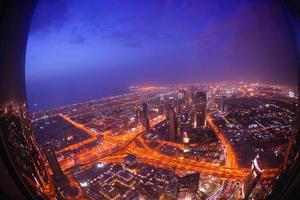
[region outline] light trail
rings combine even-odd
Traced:
[[[206,116],[206,120],[210,126],[211,126],[215,133],[218,138],[224,146],[226,151],[225,167],[226,166],[232,168],[238,168],[238,165],[237,158],[236,154],[227,138],[224,135],[221,131],[213,121],[212,116],[211,118],[212,113],[210,113]]]
[[[227,151],[226,158],[226,162],[225,166],[218,166],[214,163],[204,161],[200,162],[190,159],[181,160],[179,156],[169,156],[149,147],[141,136],[144,130],[142,126],[137,127],[134,131],[129,131],[121,135],[114,136],[109,134],[104,134],[104,140],[101,145],[103,147],[100,153],[97,147],[92,147],[83,152],[78,153],[73,156],[73,158],[64,159],[59,162],[64,171],[74,166],[74,159],[78,165],[88,165],[96,162],[119,163],[123,163],[126,155],[130,153],[136,155],[138,160],[156,167],[160,167],[167,168],[179,171],[186,170],[199,172],[203,174],[211,175],[223,178],[238,180],[245,180],[251,170],[247,168],[239,168],[237,164],[235,152],[233,150],[230,144],[223,134],[219,130],[213,122],[210,113],[207,118],[208,123],[212,126],[218,137],[224,145]],[[264,169],[263,178],[273,178],[279,169]],[[161,117],[150,120],[150,125],[153,126],[164,120],[166,118]],[[84,131],[87,129],[85,126],[76,122],[72,121],[72,124]],[[137,145],[134,141],[139,141],[142,145],[142,147]],[[112,148],[111,144],[116,145]],[[77,146],[79,149],[80,145]]]

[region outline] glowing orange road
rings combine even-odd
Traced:
[[[97,138],[97,133],[87,128],[82,124],[81,124],[62,114],[59,114],[59,116],[63,118],[65,120],[70,123],[77,128],[83,131],[89,135],[91,136],[91,137],[81,142],[79,142],[75,144],[70,145],[56,152],[58,153],[62,153],[68,151],[70,151],[78,149],[82,146],[95,141]]]
[[[76,127],[84,131],[92,137],[96,137],[97,135],[97,133],[87,128],[82,124],[77,122],[66,116],[62,114],[60,114],[58,115],[62,117],[62,118],[70,123]]]
[[[124,134],[114,136],[107,132],[103,134],[104,138],[104,140],[100,146],[101,146],[101,154],[97,148],[98,147],[93,147],[88,150],[82,152],[75,155],[74,158],[77,163],[77,160],[83,162],[83,160],[85,160],[85,162],[96,160],[92,158],[99,158],[99,155],[103,156],[107,156],[115,153],[125,148],[144,131],[144,127],[140,125],[136,128]],[[67,147],[57,152],[59,153],[68,150],[74,150],[80,148],[84,143],[85,145],[86,141],[83,141]],[[63,165],[62,166],[63,169],[66,169],[71,166],[74,165],[74,160],[70,158],[66,158],[61,162],[65,161]],[[65,118],[71,123],[78,128],[84,131],[88,130],[91,131],[82,124],[79,123],[74,121],[69,118]],[[150,120],[150,125],[153,126],[166,119],[162,116],[159,116],[155,118]],[[112,148],[112,146],[116,147],[117,148]]]
[[[164,157],[163,155],[160,159],[145,155],[142,157],[138,157],[138,161],[149,164],[155,167],[160,167],[169,169],[177,171],[195,171],[199,172],[203,174],[207,174],[219,177],[228,179],[241,180],[245,180],[251,170],[247,169],[235,169],[223,167],[207,166],[203,167],[204,163],[198,163],[188,162],[183,160],[175,159],[173,161],[169,159],[163,159]],[[121,153],[100,159],[99,161],[107,163],[124,163],[124,158],[127,154],[127,152],[123,152],[125,153]],[[276,169],[270,169],[263,172],[263,178],[268,179],[273,178],[277,171]]]
[[[101,145],[101,150],[99,151],[98,147],[93,147],[86,150],[86,151],[75,154],[72,158],[66,158],[60,161],[60,164],[63,170],[66,170],[74,165],[74,159],[77,164],[86,165],[97,161],[110,162],[118,162],[122,163],[125,156],[129,153],[136,155],[139,161],[155,166],[160,167],[168,168],[176,170],[182,170],[197,171],[204,174],[213,175],[224,178],[244,180],[249,173],[249,169],[238,168],[237,164],[235,154],[227,139],[223,135],[212,121],[210,114],[207,118],[208,123],[213,127],[215,131],[219,131],[217,134],[219,138],[225,146],[226,152],[226,166],[218,166],[214,163],[202,161],[201,162],[190,159],[183,159],[177,156],[169,156],[148,147],[141,135],[144,129],[143,127],[139,126],[134,130],[128,132],[121,135],[114,136],[110,134],[104,134],[104,140]],[[279,169],[265,169],[263,175],[264,178],[273,178]],[[159,117],[150,121],[151,126],[161,122],[165,118]],[[76,122],[76,126],[82,130],[86,130],[86,127]],[[142,145],[138,145],[134,141],[138,141]],[[111,143],[115,146],[112,148]]]
[[[226,151],[225,167],[226,166],[232,168],[237,168],[238,166],[237,158],[236,154],[227,138],[224,135],[221,131],[213,121],[212,116],[211,118],[212,113],[209,113],[206,117],[206,119],[207,123],[211,126],[218,138],[224,146]]]
[[[212,165],[206,162],[197,162],[193,160],[182,160],[176,157],[173,157],[161,154],[158,152],[138,147],[133,142],[126,148],[124,148],[114,154],[106,154],[106,156],[101,155],[96,151],[88,151],[84,154],[77,157],[77,163],[84,165],[97,161],[122,163],[125,156],[129,153],[135,154],[139,158],[137,159],[141,161],[157,167],[163,167],[176,170],[182,170],[197,171],[204,174],[208,174],[213,175],[224,178],[244,180],[249,173],[249,169],[238,169]],[[276,173],[278,169],[270,169],[265,171],[263,177],[266,178],[272,178]],[[60,164],[64,165],[63,163]],[[72,161],[71,164],[72,167]]]

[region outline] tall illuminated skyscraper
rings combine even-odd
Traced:
[[[247,178],[243,188],[243,196],[245,200],[248,199],[251,194],[256,186],[262,175],[262,171],[258,165],[258,160],[257,162],[258,155],[252,162],[251,171]]]
[[[198,92],[196,92],[195,97],[195,119],[194,124],[196,128],[200,128],[204,126],[205,124],[206,105],[206,92],[202,91]]]
[[[222,101],[221,110],[222,112],[226,112],[227,111],[226,102],[226,96],[223,95],[222,97]]]
[[[0,126],[1,138],[3,146],[1,146],[1,151],[6,152],[9,157],[7,158],[10,162],[13,169],[17,172],[17,176],[21,178],[21,182],[26,185],[26,189],[34,198],[36,194],[36,197],[45,196],[45,198],[55,195],[56,190],[51,179],[47,173],[44,163],[44,158],[34,138],[30,124],[30,120],[27,114],[27,105],[24,103],[11,102],[4,105],[0,108]]]
[[[128,131],[129,129],[129,121],[128,117],[125,117],[122,119],[123,123],[123,129],[124,131]]]
[[[51,144],[52,143],[45,144],[43,148],[49,164],[53,173],[53,177],[56,182],[65,182],[66,180],[66,179],[65,175],[64,175],[56,157],[54,150]]]
[[[173,108],[171,107],[170,107],[168,112],[169,118],[169,140],[176,140],[177,138],[177,121],[176,114]]]
[[[180,89],[178,95],[178,104],[185,104],[186,103],[187,95],[186,90],[182,89]]]
[[[150,125],[149,118],[148,109],[148,105],[145,103],[142,104],[142,109],[143,119],[144,125],[146,129],[146,132],[149,133],[150,131]]]
[[[135,123],[138,124],[140,123],[140,119],[141,111],[139,107],[140,106],[136,106],[135,115]]]

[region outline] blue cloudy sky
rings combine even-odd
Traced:
[[[126,90],[128,86],[138,84],[157,84],[207,82],[215,82],[227,80],[233,80],[260,81],[293,85],[297,83],[296,70],[297,61],[293,39],[286,18],[280,4],[276,1],[254,0],[192,0],[188,1],[180,0],[78,0],[74,1],[62,0],[41,0],[37,4],[33,18],[28,40],[26,60],[26,70],[27,92],[31,110],[54,107],[120,93]]]

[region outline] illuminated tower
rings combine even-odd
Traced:
[[[166,111],[165,107],[165,103],[164,96],[161,96],[160,98],[159,113],[160,115],[164,115],[166,112],[164,111]]]
[[[257,155],[256,158],[252,161],[251,172],[247,177],[245,184],[244,183],[243,191],[242,191],[244,199],[247,200],[256,186],[262,175],[262,171],[258,165],[257,159],[258,157]]]
[[[47,143],[49,144],[44,145],[43,149],[45,153],[47,159],[53,173],[53,177],[56,182],[65,182],[66,180],[66,179],[65,175],[64,175],[56,157],[54,150],[51,144],[52,143]]]
[[[148,105],[145,103],[142,104],[142,109],[143,119],[144,125],[146,129],[146,132],[149,133],[150,131],[150,125],[149,118],[148,109]]]
[[[129,121],[128,117],[125,117],[121,120],[123,120],[123,127],[124,131],[128,131],[129,129]]]
[[[194,125],[196,128],[200,128],[204,126],[205,125],[205,121],[206,103],[206,93],[203,91],[199,92],[198,91],[195,95],[195,118]]]
[[[176,140],[177,138],[177,119],[176,114],[173,108],[171,106],[168,112],[169,112],[169,139],[172,140]]]
[[[190,139],[185,131],[183,134],[183,148],[184,146],[183,151],[184,153],[191,152],[191,148],[189,146]]]
[[[177,199],[198,199],[197,196],[198,196],[197,191],[199,187],[200,174],[198,173],[194,173],[181,177],[178,178],[178,194]]]
[[[45,196],[43,195],[51,196],[55,195],[56,191],[52,182],[46,170],[44,163],[44,158],[39,149],[32,133],[30,124],[30,120],[27,115],[27,107],[25,103],[23,104],[11,102],[0,108],[0,129],[2,144],[5,144],[1,148],[1,152],[5,152],[8,153],[12,168],[16,170],[18,178],[22,178],[21,184],[22,183],[26,185],[26,190],[32,195]]]
[[[164,113],[164,105],[161,103],[158,108],[158,113],[159,115],[163,115]]]
[[[139,107],[139,106],[136,107],[135,116],[135,123],[138,124],[140,123],[140,117],[141,111]]]
[[[195,86],[191,86],[190,89],[190,96],[191,100],[190,98],[191,101],[190,101],[193,105],[195,98],[195,92],[196,90]]]
[[[179,105],[184,104],[186,103],[187,95],[185,90],[184,89],[180,89],[182,90],[179,90],[178,97],[178,103]]]
[[[222,103],[221,110],[222,112],[226,112],[227,111],[226,102],[226,96],[223,95],[222,98]]]

